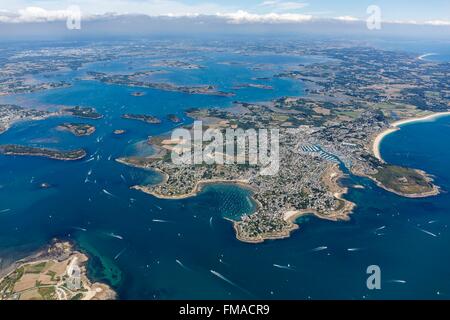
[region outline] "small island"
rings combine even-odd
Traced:
[[[154,67],[166,67],[183,69],[187,70],[191,70],[202,69],[206,67],[193,63],[184,61],[176,60],[163,60],[161,61],[153,64]]]
[[[126,131],[126,130],[121,129],[117,129],[112,132],[116,135],[121,135],[127,132]]]
[[[167,114],[167,119],[170,121],[174,123],[178,123],[182,122],[182,119],[177,116],[178,115],[173,114],[169,114],[168,116]]]
[[[218,90],[215,86],[211,85],[187,86],[189,85],[178,85],[170,83],[144,81],[142,78],[162,71],[147,70],[149,71],[142,71],[131,74],[110,74],[99,72],[95,72],[89,71],[84,79],[85,80],[90,80],[99,81],[103,83],[117,85],[123,85],[130,87],[148,88],[153,89],[174,92],[179,92],[187,94],[191,94],[210,95],[224,97],[230,97],[235,96],[235,93]]]
[[[93,283],[88,279],[86,271],[87,256],[79,251],[75,251],[73,245],[69,242],[54,240],[51,245],[30,257],[18,261],[4,271],[3,269],[3,278],[0,274],[0,300],[112,300],[116,298],[116,294],[108,285],[101,283]]]
[[[233,90],[245,89],[248,88],[253,88],[265,90],[271,90],[275,89],[271,86],[269,85],[257,84],[247,83],[245,84],[239,84],[232,87]]]
[[[60,151],[58,150],[41,148],[25,146],[17,145],[0,145],[0,154],[17,156],[34,156],[45,157],[57,160],[70,161],[78,160],[82,159],[86,156],[86,152],[82,149],[67,151]]]
[[[94,108],[76,106],[75,107],[65,108],[61,111],[64,113],[67,113],[73,116],[81,118],[84,118],[96,120],[97,119],[101,119],[103,116],[97,112]]]
[[[151,124],[160,124],[161,122],[161,120],[155,117],[150,115],[138,114],[124,114],[123,113],[122,118],[127,119],[142,121]]]
[[[136,97],[140,97],[145,95],[145,94],[144,92],[136,91],[137,92],[132,92],[131,95]]]
[[[94,133],[96,129],[95,126],[89,125],[91,124],[79,123],[65,123],[58,126],[57,129],[63,131],[68,131],[70,132],[76,136],[88,136]]]

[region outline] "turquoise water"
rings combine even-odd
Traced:
[[[230,106],[233,101],[255,101],[268,100],[287,95],[302,95],[302,85],[294,81],[278,79],[270,82],[277,90],[271,91],[252,89],[239,90],[237,96],[230,98],[183,94],[146,89],[143,97],[130,96],[134,89],[88,81],[76,81],[73,87],[7,98],[24,105],[53,108],[61,104],[93,106],[106,117],[100,120],[69,120],[93,123],[97,128],[96,133],[88,137],[75,137],[68,133],[56,131],[54,127],[70,118],[54,118],[43,121],[17,124],[0,136],[0,144],[13,143],[68,149],[84,147],[90,156],[99,154],[99,161],[60,162],[47,159],[0,156],[0,210],[12,209],[0,215],[0,254],[4,263],[25,255],[45,244],[55,237],[73,239],[78,246],[90,255],[89,273],[94,279],[110,283],[123,299],[172,299],[193,298],[236,299],[240,298],[289,299],[436,298],[449,298],[450,235],[447,227],[450,222],[449,172],[450,140],[450,118],[443,118],[434,122],[409,125],[386,138],[381,145],[382,154],[389,162],[421,168],[433,174],[444,192],[436,197],[424,199],[405,199],[382,190],[366,179],[350,177],[348,183],[364,185],[365,189],[351,189],[346,198],[359,204],[349,222],[330,222],[311,217],[302,219],[300,227],[290,238],[256,245],[242,243],[236,240],[232,224],[223,217],[237,219],[241,214],[253,212],[254,207],[248,191],[229,185],[208,186],[195,198],[180,200],[160,200],[128,188],[137,183],[156,183],[161,178],[152,172],[123,166],[113,159],[125,155],[150,152],[140,142],[150,136],[170,130],[174,125],[166,121],[157,126],[120,119],[122,112],[149,113],[163,118],[168,112],[183,116],[182,110],[192,107]],[[214,82],[224,91],[239,82],[250,82],[249,77],[262,77],[273,72],[249,70],[246,65],[225,66],[216,62],[228,59],[220,56],[201,62],[209,67],[205,70],[183,71],[175,78],[169,74],[161,75],[167,79],[199,84]],[[366,287],[366,267],[373,264],[380,265],[382,273],[382,291],[369,291]],[[290,57],[278,62],[274,56],[254,57],[260,63],[271,64],[300,63],[303,59]],[[102,64],[103,69],[121,71],[123,66]],[[126,129],[127,133],[119,137],[111,132],[116,129]],[[45,190],[38,187],[43,181],[53,186]],[[214,275],[212,270],[225,277],[228,282]],[[291,266],[281,269],[273,265]],[[70,78],[74,75],[56,75]]]

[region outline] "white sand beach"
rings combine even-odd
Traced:
[[[420,60],[425,60],[426,57],[437,55],[436,53],[428,53],[421,55],[418,57],[416,58]]]
[[[381,161],[384,162],[381,156],[380,149],[380,145],[383,139],[388,135],[395,131],[400,130],[400,127],[404,125],[414,123],[416,122],[431,121],[443,116],[450,116],[450,111],[442,112],[430,114],[422,117],[418,117],[414,118],[400,120],[395,122],[391,124],[391,127],[383,131],[378,135],[374,138],[372,149],[374,156]]]

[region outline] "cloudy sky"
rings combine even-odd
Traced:
[[[122,14],[144,14],[152,16],[167,15],[183,16],[190,15],[216,15],[239,21],[250,20],[258,22],[272,22],[276,20],[290,21],[294,22],[312,19],[334,19],[347,20],[366,19],[368,15],[366,11],[369,5],[378,5],[381,10],[383,20],[395,22],[420,23],[442,25],[450,25],[450,0],[444,0],[372,0],[307,0],[303,1],[293,0],[0,0],[0,22],[30,22],[34,21],[58,19],[65,16],[70,5],[77,5],[85,16],[101,15],[109,13]]]

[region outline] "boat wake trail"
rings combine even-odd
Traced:
[[[153,222],[160,223],[171,223],[171,221],[159,219],[152,219]]]
[[[274,267],[281,269],[293,271],[297,270],[295,269],[296,268],[290,265],[291,264],[285,265],[287,266],[277,264],[273,264]]]
[[[104,189],[101,191],[107,195],[114,197],[116,197],[114,195],[109,192],[105,189]]]
[[[114,258],[114,260],[116,260],[125,252],[127,248],[125,248],[119,252]]]
[[[250,292],[239,286],[235,283],[230,280],[218,272],[214,271],[215,270],[210,270],[211,273],[217,277],[231,285],[245,293],[250,296],[253,296]]]
[[[224,262],[222,258],[219,258],[219,262],[224,265],[227,266],[229,266],[229,264],[225,262]]]
[[[383,236],[384,234],[383,232],[379,232],[381,231],[387,228],[386,227],[385,225],[382,226],[374,230],[374,234],[377,236]]]
[[[114,233],[110,232],[112,233],[107,233],[108,236],[118,239],[123,240],[123,237]]]
[[[320,246],[318,247],[317,247],[311,250],[311,252],[315,252],[322,251],[328,249],[328,247],[326,246]]]
[[[387,282],[394,283],[399,283],[404,284],[407,282],[404,280],[390,280]]]
[[[419,228],[417,229],[424,233],[430,235],[434,237],[437,237],[437,235],[429,231]]]
[[[185,266],[180,260],[176,259],[175,258],[176,263],[182,268],[188,271],[192,271],[192,270]]]

